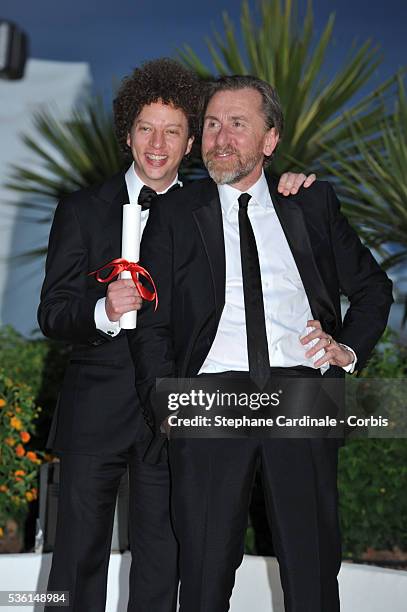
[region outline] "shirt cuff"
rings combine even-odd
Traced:
[[[114,337],[119,334],[121,330],[119,321],[115,322],[111,322],[108,318],[105,307],[106,298],[100,298],[96,303],[94,313],[94,317],[96,328],[101,331],[112,337]]]
[[[340,345],[341,346],[348,350],[353,354],[354,358],[353,362],[347,366],[343,366],[343,370],[348,373],[351,374],[354,372],[357,361],[357,357],[355,352],[349,346],[345,344],[339,343]]]

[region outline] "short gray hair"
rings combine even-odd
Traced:
[[[222,76],[213,81],[209,82],[206,87],[206,93],[203,106],[202,120],[209,102],[215,94],[221,91],[234,91],[244,89],[254,89],[260,93],[262,100],[262,108],[267,131],[274,127],[278,133],[280,141],[282,137],[284,126],[284,117],[280,101],[276,91],[268,82],[251,75],[230,75],[226,76]],[[265,157],[265,166],[271,159],[271,157]]]

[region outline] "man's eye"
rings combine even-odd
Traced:
[[[150,131],[150,127],[146,126],[140,126],[140,130],[146,132]]]
[[[242,127],[243,125],[243,123],[239,121],[234,121],[233,124],[234,127]]]
[[[173,129],[171,130],[169,130],[166,132],[172,135],[177,135],[180,133],[177,130]]]

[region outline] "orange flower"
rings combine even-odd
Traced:
[[[0,527],[0,538],[3,538],[4,534],[4,532],[3,528]]]
[[[21,431],[23,432],[20,432],[20,437],[23,443],[27,443],[30,439],[31,437],[29,433],[25,431]]]
[[[0,492],[4,492],[4,493],[8,492],[8,488],[7,486],[3,484],[4,485],[0,485]]]
[[[2,398],[0,398],[0,408],[4,408],[2,407],[6,406],[6,401]]]
[[[5,440],[5,442],[8,446],[12,447],[16,444],[16,440],[15,439],[11,437],[7,437]]]
[[[31,490],[31,494],[32,494],[34,500],[37,499],[38,493],[36,488],[32,488]]]
[[[17,406],[16,408],[15,406],[15,412],[17,413],[21,413],[21,407]]]
[[[28,452],[27,452],[26,456],[30,461],[35,462],[38,460],[37,456],[35,452],[30,451]]]
[[[20,419],[16,417],[12,417],[10,420],[10,426],[19,431],[23,428],[22,423]]]
[[[23,446],[20,444],[18,444],[15,450],[16,455],[19,457],[23,457],[25,455],[25,451]]]
[[[21,476],[23,476],[27,473],[23,470],[17,470],[15,471],[15,475],[16,477]]]
[[[25,493],[25,496],[28,502],[34,501],[33,500],[34,498],[31,492],[29,491]]]

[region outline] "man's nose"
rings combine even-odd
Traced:
[[[221,147],[223,147],[228,144],[229,138],[228,131],[226,127],[225,126],[221,126],[216,135],[216,139],[215,142],[216,146]]]
[[[162,148],[163,147],[165,143],[165,139],[164,132],[160,130],[154,130],[151,137],[151,144],[153,148],[158,149]]]

